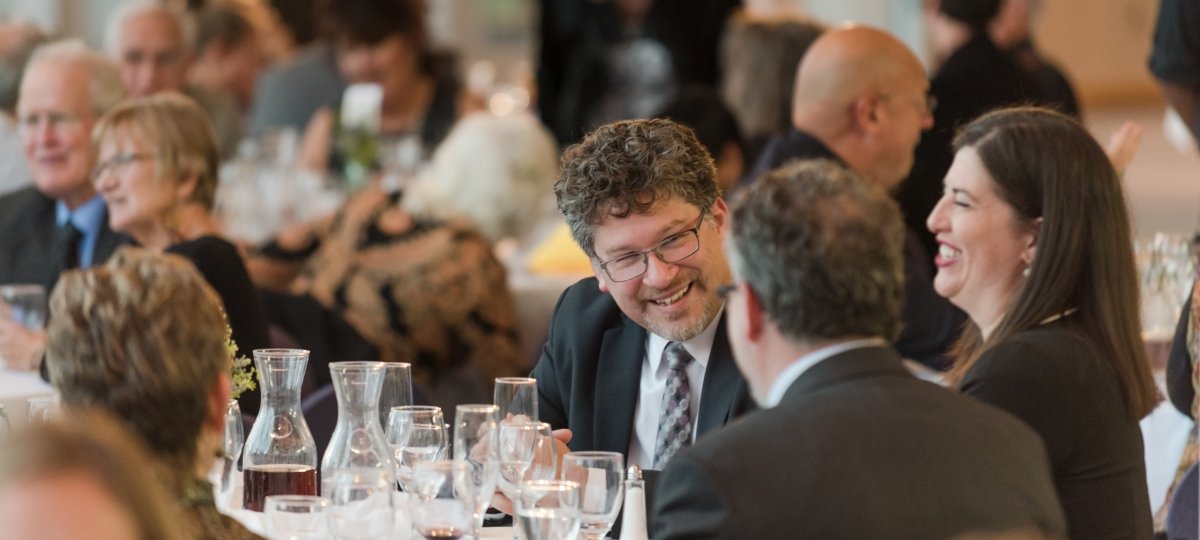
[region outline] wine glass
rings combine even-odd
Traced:
[[[324,497],[299,495],[272,495],[266,497],[264,504],[267,536],[271,540],[323,540],[329,537],[328,511],[330,506],[330,500]]]
[[[384,364],[384,376],[379,405],[381,427],[386,427],[388,422],[391,409],[398,406],[408,406],[413,405],[412,390],[411,365],[403,362],[389,362]]]
[[[517,528],[525,540],[572,540],[578,537],[580,530],[579,485],[574,482],[563,480],[536,480],[524,482],[520,485],[520,494],[515,503]]]
[[[223,447],[224,459],[220,489],[225,492],[230,486],[231,472],[235,468],[245,441],[244,430],[240,408],[237,399],[230,399],[227,404],[224,419],[224,434]]]
[[[331,503],[329,524],[331,533],[339,540],[371,540],[390,537],[393,531],[394,523],[392,500],[392,477],[388,470],[374,468],[348,468],[337,470],[331,483],[332,489],[329,495]]]
[[[478,538],[483,516],[495,490],[498,477],[497,450],[498,426],[496,418],[498,407],[494,405],[457,405],[453,444],[454,459],[462,461],[470,467],[469,481],[470,480],[473,523],[473,536]]]
[[[459,538],[474,530],[472,493],[471,466],[465,462],[456,460],[437,460],[418,463],[413,472],[414,497],[412,504],[412,517],[415,530],[425,539],[450,538]]]
[[[388,445],[392,449],[396,463],[396,477],[402,489],[407,492],[412,490],[411,482],[413,467],[419,462],[443,459],[447,449],[447,435],[441,409],[433,406],[402,406],[393,408],[389,417],[386,435]]]
[[[8,319],[17,324],[31,330],[40,330],[44,327],[47,309],[45,288],[41,285],[35,284],[19,284],[15,285],[0,285],[0,318]],[[0,355],[0,367],[4,367],[9,364],[9,360],[13,360],[13,367],[29,361],[29,359],[6,359]]]
[[[501,420],[521,416],[532,421],[538,421],[538,405],[536,379],[524,377],[501,377],[495,379],[494,394],[494,404],[499,407],[497,419]]]
[[[580,536],[587,540],[602,540],[613,525],[622,506],[624,490],[623,476],[624,468],[624,456],[618,452],[586,451],[565,454],[563,461],[563,479],[575,482],[580,485],[580,519],[581,525]]]
[[[499,483],[501,491],[511,500],[515,500],[519,492],[519,485],[526,480],[544,480],[551,479],[555,476],[557,459],[555,445],[549,424],[542,422],[532,422],[517,418],[500,421],[497,458],[499,466]]]

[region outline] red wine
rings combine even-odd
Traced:
[[[245,509],[262,512],[264,508],[265,497],[272,495],[318,495],[316,468],[299,465],[284,465],[266,465],[247,467],[243,470],[244,482],[244,490],[243,505]]]

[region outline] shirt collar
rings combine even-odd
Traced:
[[[711,322],[701,333],[682,343],[684,347],[693,358],[696,363],[706,369],[718,326],[723,314],[723,306]],[[660,366],[663,352],[670,340],[649,331],[646,351],[651,372],[657,372]]]
[[[854,349],[872,347],[888,347],[888,341],[878,337],[871,338],[857,339],[841,342],[815,350],[800,357],[782,371],[772,384],[761,405],[765,408],[770,408],[778,405],[792,384],[809,369],[818,363],[835,355]]]
[[[69,219],[74,226],[86,235],[99,230],[105,217],[105,205],[102,197],[98,193],[71,212],[62,200],[56,201],[56,225],[61,227]]]

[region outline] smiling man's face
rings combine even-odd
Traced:
[[[699,246],[696,252],[673,263],[665,263],[653,253],[647,255],[646,273],[627,281],[615,282],[600,266],[600,262],[611,260],[633,252],[651,249],[667,239],[696,227],[702,210],[675,197],[656,202],[646,213],[635,212],[623,218],[609,217],[596,227],[593,244],[597,259],[593,264],[601,289],[611,295],[625,315],[647,330],[673,341],[686,341],[702,332],[718,313],[722,304],[717,294],[717,288],[730,280],[730,271],[721,248],[728,217],[725,202],[719,198],[708,210],[697,231]]]

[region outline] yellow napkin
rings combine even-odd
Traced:
[[[528,269],[531,273],[544,274],[558,274],[587,276],[592,274],[592,269],[588,258],[571,236],[566,223],[557,225],[544,241],[535,248],[529,258]]]

